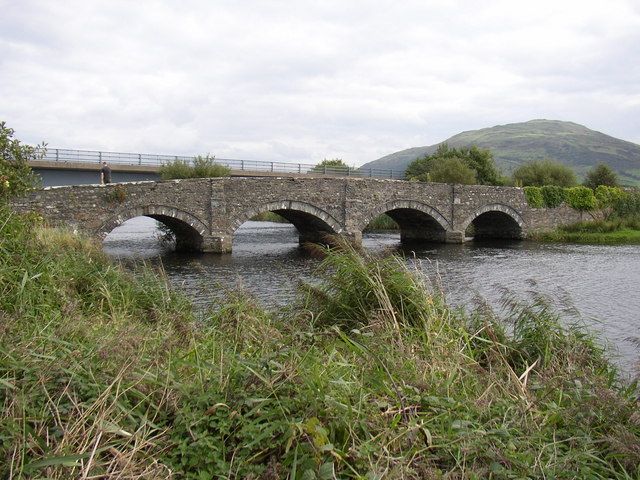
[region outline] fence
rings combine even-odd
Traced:
[[[387,169],[344,167],[330,167],[311,164],[247,160],[214,158],[214,163],[225,165],[233,171],[262,172],[292,174],[310,174],[336,176],[368,177],[377,178],[404,179],[404,172]],[[72,163],[101,163],[105,161],[110,164],[150,166],[160,166],[177,161],[192,163],[195,157],[132,153],[107,152],[86,150],[79,150],[48,148],[43,159],[51,162]]]

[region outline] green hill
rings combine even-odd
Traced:
[[[460,133],[443,141],[454,147],[477,145],[492,151],[497,164],[505,173],[509,173],[517,166],[528,161],[550,158],[571,166],[581,177],[590,168],[599,163],[606,163],[619,173],[622,183],[640,185],[640,145],[612,137],[572,122],[545,120],[532,120],[527,122],[503,125]],[[437,145],[416,147],[394,153],[363,165],[363,168],[384,168],[398,170],[404,170],[414,159],[433,153]]]

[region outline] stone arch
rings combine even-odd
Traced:
[[[435,208],[427,204],[417,201],[400,199],[390,201],[380,205],[368,211],[358,226],[361,232],[373,219],[382,214],[387,214],[400,226],[401,243],[424,242],[446,242],[446,232],[450,229],[450,224],[444,216]]]
[[[461,231],[465,232],[472,223],[475,228],[475,233],[474,238],[496,238],[519,239],[523,238],[523,231],[525,224],[523,219],[519,212],[507,205],[501,204],[488,204],[479,208],[462,223],[461,227]]]
[[[341,234],[344,230],[340,222],[327,212],[311,204],[304,202],[289,200],[267,203],[256,207],[251,208],[243,213],[232,222],[233,233],[244,223],[259,214],[269,211],[276,213],[286,219],[295,226],[299,233],[301,243],[308,241],[313,242],[321,242],[324,235],[329,234]]]
[[[166,225],[174,234],[176,238],[176,250],[194,250],[198,251],[202,249],[204,239],[207,235],[208,229],[204,223],[192,214],[172,207],[160,205],[148,205],[144,206],[137,206],[123,209],[113,216],[108,219],[99,229],[99,233],[104,236],[127,220],[140,216],[144,216],[152,218]]]

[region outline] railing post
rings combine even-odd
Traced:
[[[241,160],[241,171],[244,171],[244,160]]]
[[[138,164],[141,165],[142,163],[142,158],[141,154],[138,154]]]
[[[373,170],[371,167],[369,170],[369,177],[372,178],[373,176]]]
[[[55,154],[56,162],[60,161],[59,160],[59,149],[56,148],[55,150]]]
[[[327,168],[325,163],[324,168],[323,174],[326,175],[327,173]]]
[[[98,154],[98,160],[99,158],[98,163],[101,164],[102,162],[102,152],[100,151],[98,152],[99,156]]]
[[[274,162],[271,162],[271,172],[274,172]]]
[[[301,165],[299,162],[298,167],[298,173],[301,174]]]

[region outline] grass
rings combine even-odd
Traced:
[[[640,244],[640,219],[636,216],[629,216],[589,222],[580,222],[570,225],[562,227],[550,232],[538,232],[533,234],[532,238],[538,241],[568,243],[598,244],[607,245],[632,244]]]
[[[63,231],[46,229],[34,219],[18,218],[4,210],[0,227],[0,478],[166,478],[291,479],[556,478],[637,478],[640,473],[640,423],[635,386],[622,383],[601,349],[581,328],[563,323],[543,297],[525,303],[507,294],[500,313],[481,308],[469,315],[453,309],[399,258],[367,258],[345,245],[335,250],[319,249],[326,256],[318,273],[319,284],[305,285],[289,309],[267,310],[242,292],[230,292],[226,300],[202,316],[195,316],[188,301],[168,288],[162,277],[143,269],[132,276],[110,263],[93,243]]]
[[[392,218],[385,214],[382,214],[372,220],[365,228],[364,232],[372,231],[397,230],[399,230],[399,226]]]

